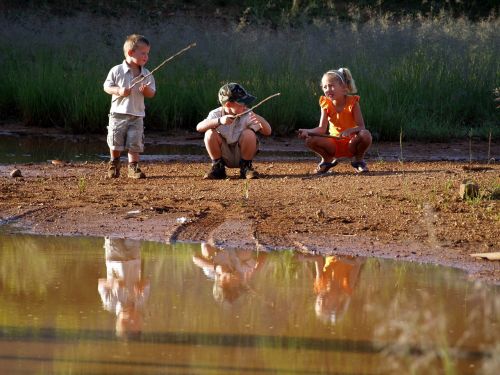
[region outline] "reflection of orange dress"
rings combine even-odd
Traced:
[[[340,290],[351,296],[352,292],[351,284],[354,280],[350,280],[352,271],[354,267],[354,265],[344,262],[334,256],[327,256],[325,259],[325,264],[319,278],[315,280],[314,289],[316,293],[333,289]]]
[[[338,137],[344,130],[358,126],[355,121],[353,112],[354,106],[360,100],[360,96],[353,95],[351,96],[346,96],[346,102],[344,108],[341,112],[337,112],[331,99],[325,96],[321,96],[319,100],[320,107],[326,111],[328,117],[329,125],[328,131],[330,135]],[[352,157],[353,155],[350,151],[348,145],[351,138],[346,138],[340,140],[332,139],[336,146],[335,157]]]

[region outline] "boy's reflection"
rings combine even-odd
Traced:
[[[301,254],[298,259],[305,261],[314,261],[314,291],[316,295],[315,310],[317,316],[322,322],[334,324],[340,321],[346,313],[363,264],[365,260],[363,257],[307,255]]]
[[[213,293],[214,299],[218,302],[222,303],[227,302],[232,303],[240,296],[243,291],[251,290],[249,282],[257,270],[261,268],[266,258],[266,253],[245,249],[239,249],[229,250],[219,249],[212,245],[205,242],[201,244],[201,253],[193,256],[193,262],[202,269],[208,278],[214,280]]]
[[[104,309],[116,314],[116,334],[120,337],[126,337],[138,335],[141,332],[143,323],[143,306],[149,295],[150,287],[149,280],[142,279],[141,266],[141,242],[136,240],[120,238],[112,238],[106,237],[104,244],[107,274],[105,279],[98,279],[98,290],[101,297]]]

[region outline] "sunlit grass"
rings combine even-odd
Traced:
[[[262,106],[256,111],[270,122],[276,134],[290,134],[295,128],[315,126],[319,119],[318,98],[321,94],[319,83],[322,73],[329,69],[347,65],[352,71],[361,95],[361,105],[367,126],[379,139],[398,140],[402,130],[406,140],[445,140],[451,137],[465,138],[472,127],[477,137],[497,139],[500,134],[497,111],[491,97],[492,90],[499,85],[499,47],[496,41],[499,20],[491,19],[475,23],[442,15],[432,19],[408,20],[392,23],[383,17],[362,25],[336,22],[330,25],[311,25],[296,29],[272,30],[214,23],[188,26],[185,20],[170,20],[148,28],[131,19],[124,25],[115,21],[82,15],[45,21],[29,16],[17,19],[1,19],[0,40],[3,84],[0,89],[0,111],[31,125],[58,126],[75,132],[105,132],[111,97],[103,92],[102,85],[109,69],[123,60],[122,43],[126,34],[139,31],[151,39],[152,47],[148,68],[152,69],[166,58],[192,42],[197,42],[197,47],[176,58],[155,74],[158,90],[156,98],[147,101],[146,128],[165,131],[194,130],[195,125],[217,106],[217,90],[223,83],[230,81],[240,82],[260,100],[279,91],[281,95]]]

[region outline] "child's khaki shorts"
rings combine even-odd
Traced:
[[[121,151],[127,150],[134,153],[136,152],[140,153],[144,151],[144,135],[143,118],[141,117],[123,114],[111,113],[109,116],[108,132],[107,137],[107,143],[110,149],[110,150]]]
[[[240,166],[239,163],[241,159],[239,143],[237,142],[233,144],[229,145],[224,139],[221,146],[222,157],[224,161],[226,166],[230,168],[237,168]],[[256,153],[258,153],[259,144],[259,140],[257,137],[256,141],[257,145],[256,149]]]

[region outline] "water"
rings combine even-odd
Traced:
[[[105,139],[98,139],[87,137],[65,137],[43,136],[21,136],[13,134],[0,134],[0,164],[15,163],[46,162],[50,160],[63,160],[77,162],[92,161],[96,161],[108,158],[109,154]],[[202,155],[206,158],[202,140],[199,145],[146,144],[146,159],[154,155]]]
[[[0,164],[33,163],[47,162],[53,160],[62,160],[74,162],[98,161],[110,158],[105,138],[97,140],[95,136],[91,137],[27,135],[18,135],[11,133],[4,133],[0,132]],[[209,161],[202,138],[194,140],[186,139],[180,143],[149,142],[146,138],[145,151],[141,156],[141,160],[148,161]],[[305,150],[277,150],[263,146],[258,156],[259,160],[272,160],[288,158],[301,159],[312,159],[312,153]],[[169,137],[165,136],[165,142]]]
[[[165,244],[122,239],[50,237],[0,233],[0,367],[5,374],[142,374],[171,373],[194,374],[257,374],[426,373],[484,373],[497,374],[500,367],[499,324],[500,296],[498,287],[468,281],[463,272],[438,266],[362,258],[307,256],[289,251],[267,253],[241,249],[223,250],[204,244]]]

